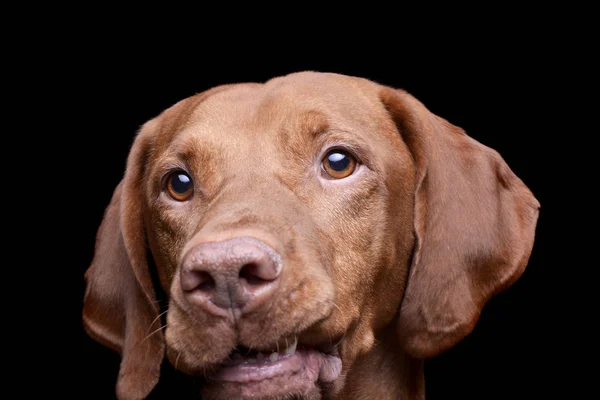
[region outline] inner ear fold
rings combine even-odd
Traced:
[[[403,91],[382,88],[381,98],[413,156],[417,172],[415,190],[415,218],[414,225],[416,244],[407,286],[398,321],[398,332],[408,352],[419,359],[432,357],[451,347],[471,332],[485,303],[492,296],[512,284],[523,272],[532,249],[539,204],[525,185],[510,169],[498,153],[467,136],[461,129],[434,115],[413,97]]]

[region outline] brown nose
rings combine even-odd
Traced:
[[[281,257],[270,247],[261,241],[250,237],[238,237],[227,241],[202,243],[189,250],[184,256],[180,270],[181,287],[188,301],[200,305],[208,311],[214,310],[214,306],[223,309],[233,308],[248,311],[262,303],[273,295],[278,285],[278,280],[282,267]]]

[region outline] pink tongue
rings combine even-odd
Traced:
[[[335,380],[339,375],[341,371],[342,366],[341,359],[338,357],[330,355],[325,355],[323,354],[320,360],[319,365],[319,379],[323,382],[330,382]]]
[[[241,383],[260,382],[269,379],[275,379],[285,381],[292,381],[302,385],[312,385],[318,380],[325,382],[330,382],[336,379],[339,375],[341,371],[341,358],[334,356],[325,354],[315,350],[299,349],[294,355],[284,357],[275,362],[266,362],[254,364],[248,364],[240,363],[233,365],[227,365],[218,370],[214,375],[210,376],[212,380],[224,382],[234,382]]]

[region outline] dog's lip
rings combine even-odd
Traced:
[[[317,379],[324,382],[330,382],[336,379],[341,371],[341,360],[338,356],[324,353],[312,348],[301,348],[291,355],[285,355],[277,358],[277,360],[271,360],[267,358],[263,361],[254,362],[234,361],[223,364],[215,371],[207,376],[208,380],[227,382],[249,383],[262,381],[268,379],[285,376],[288,378],[292,375],[305,372],[313,379],[313,384]],[[306,369],[309,371],[302,371]]]
[[[227,385],[233,385],[250,397],[257,396],[273,396],[293,392],[303,392],[311,390],[320,382],[332,382],[340,375],[342,367],[341,359],[338,354],[337,346],[318,346],[322,349],[328,349],[327,353],[315,347],[300,345],[296,348],[296,342],[280,353],[275,351],[268,355],[256,352],[247,356],[238,351],[233,351],[227,360],[215,367],[212,372],[206,375],[208,384],[215,383],[223,387]]]

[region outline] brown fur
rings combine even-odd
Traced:
[[[306,72],[275,79],[263,84],[244,84],[219,87],[180,102],[143,126],[130,152],[125,177],[115,192],[98,233],[95,257],[86,275],[87,285],[83,315],[85,327],[93,338],[123,354],[116,395],[123,400],[145,398],[159,379],[160,364],[165,354],[178,369],[194,375],[226,357],[237,344],[264,350],[299,335],[300,344],[315,345],[339,342],[343,374],[331,385],[321,388],[324,399],[424,399],[423,359],[433,357],[457,343],[472,330],[486,301],[521,276],[531,251],[539,204],[497,153],[465,135],[463,131],[433,114],[409,94],[357,78]],[[267,305],[233,319],[208,314],[184,301],[177,271],[184,252],[199,243],[243,236],[252,236],[268,244],[282,256],[284,267],[276,297]],[[362,165],[352,176],[338,181],[324,178],[319,166],[325,150],[334,144],[353,150]],[[174,168],[183,168],[194,178],[195,190],[191,201],[176,203],[163,192],[164,175]],[[149,247],[163,288],[170,296],[166,330],[162,330],[146,256]]]

